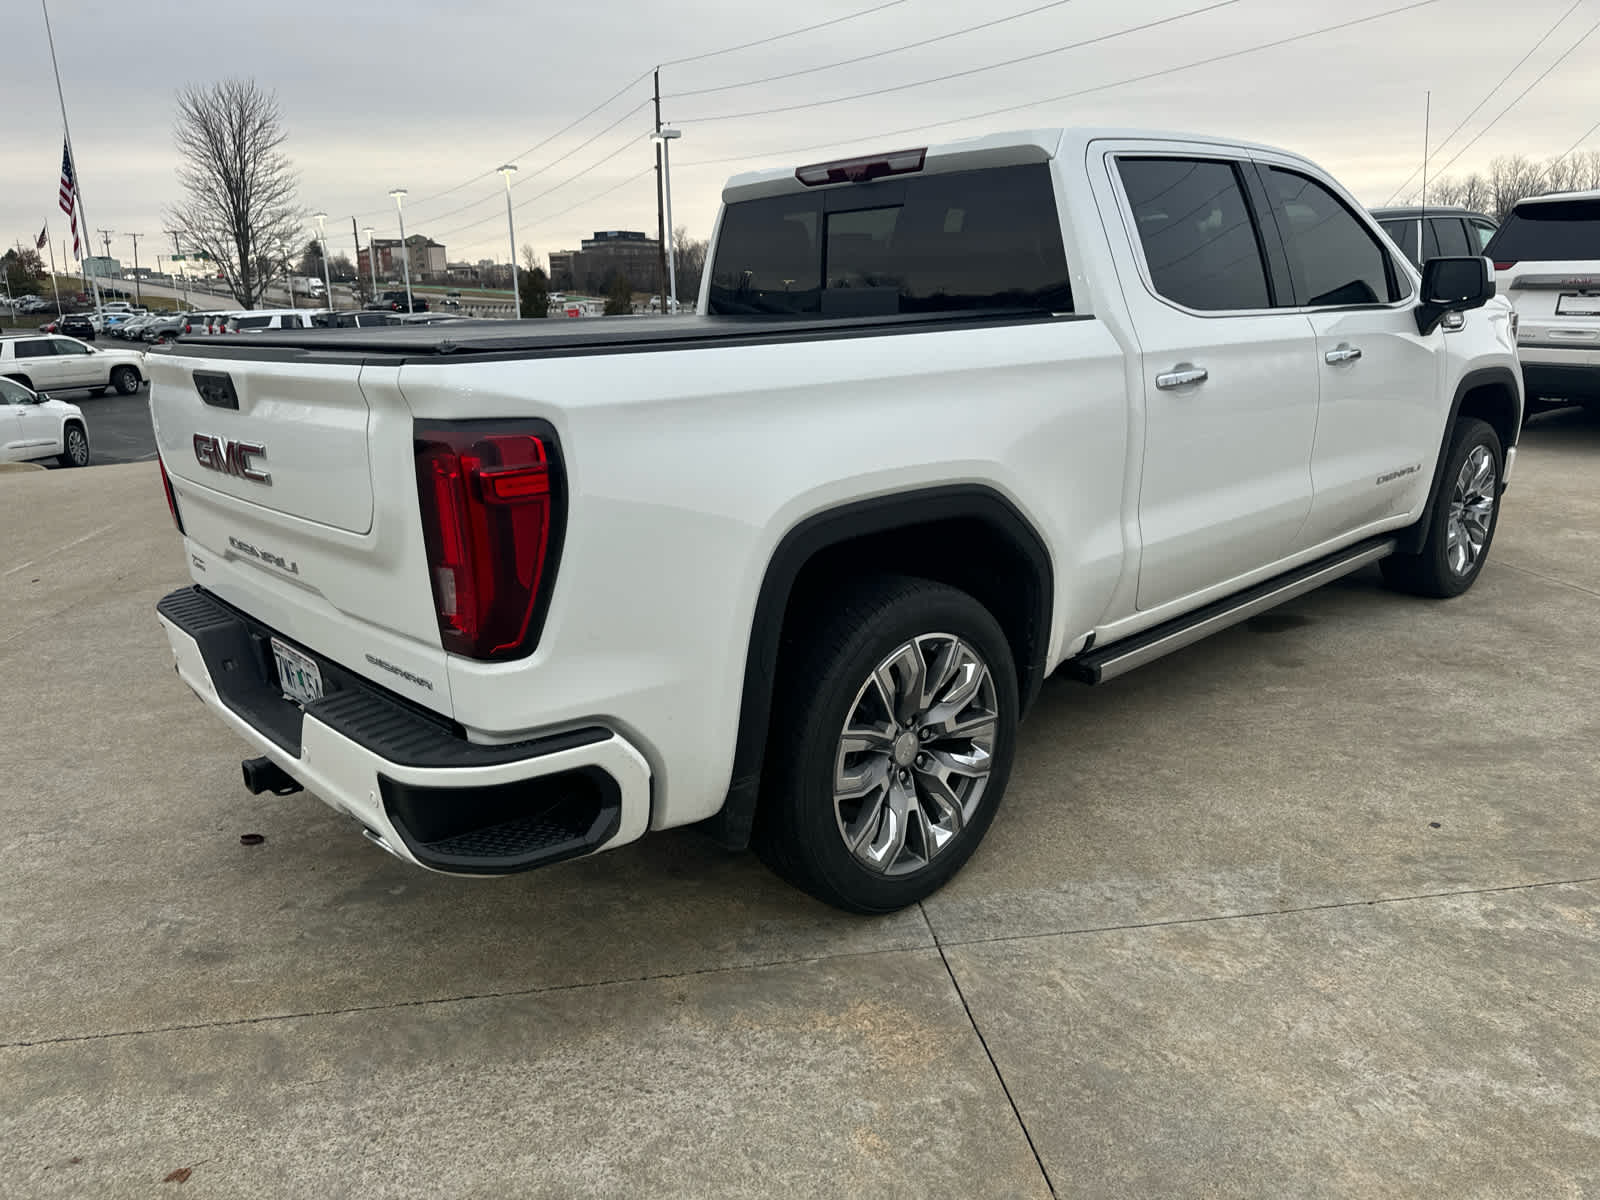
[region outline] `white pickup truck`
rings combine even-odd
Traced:
[[[1374,561],[1396,587],[1434,598],[1463,593],[1484,566],[1523,408],[1511,316],[1483,258],[1433,259],[1420,276],[1349,194],[1303,157],[1259,146],[1187,136],[1054,129],[741,176],[726,185],[697,316],[302,331],[179,343],[149,355],[158,446],[194,582],[158,605],[180,676],[259,756],[243,764],[251,792],[312,789],[394,856],[437,871],[497,875],[608,849],[665,827],[699,823],[729,847],[751,843],[793,883],[854,912],[888,912],[929,894],[965,862],[994,818],[1012,766],[1018,722],[1052,671],[1096,684]]]

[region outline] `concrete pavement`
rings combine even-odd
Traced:
[[[420,874],[381,854],[315,798],[250,799],[236,777],[242,750],[177,682],[151,608],[184,574],[154,464],[0,476],[0,501],[27,519],[0,523],[0,661],[8,704],[0,757],[0,962],[0,1194],[142,1196],[182,1168],[195,1195],[1072,1196],[1583,1196],[1600,1192],[1600,831],[1600,705],[1600,419],[1566,411],[1530,425],[1489,566],[1471,594],[1445,605],[1392,596],[1364,573],[1097,690],[1053,680],[1027,726],[1007,806],[964,873],[923,907],[875,922],[837,915],[686,831],[515,879],[479,883]]]

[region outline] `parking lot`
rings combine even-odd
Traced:
[[[1395,596],[1366,571],[1096,690],[1052,680],[1027,725],[1005,809],[967,869],[925,905],[878,921],[842,916],[686,830],[655,836],[611,854],[491,883],[426,875],[390,859],[312,796],[251,799],[238,782],[244,751],[177,681],[153,606],[187,577],[154,462],[2,477],[0,670],[7,682],[0,918],[6,966],[0,1009],[0,1192],[20,1196],[153,1194],[176,1171],[193,1195],[1427,1196],[1580,1197],[1600,1190],[1600,705],[1600,417],[1566,410],[1529,426],[1488,567],[1469,595],[1444,604]],[[110,397],[84,402],[101,462],[114,451]]]

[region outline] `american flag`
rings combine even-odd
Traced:
[[[77,186],[68,145],[64,141],[60,186],[60,207],[70,218],[73,237],[73,256],[81,258],[81,245],[76,208]]]

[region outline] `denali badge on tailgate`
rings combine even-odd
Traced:
[[[201,466],[223,473],[239,476],[257,482],[270,485],[271,477],[269,472],[258,468],[251,463],[251,457],[265,457],[265,446],[259,443],[232,440],[196,433],[193,438],[196,459]]]

